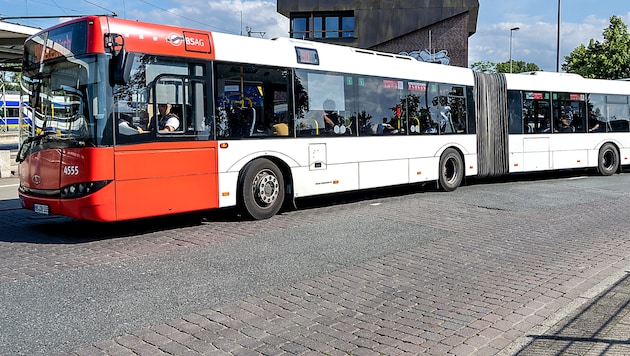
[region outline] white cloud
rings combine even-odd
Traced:
[[[289,20],[276,12],[276,1],[256,0],[252,1],[236,0],[222,0],[218,1],[204,0],[172,0],[172,7],[149,8],[147,12],[133,11],[128,17],[136,16],[140,20],[193,28],[203,29],[234,34],[246,34],[246,28],[250,28],[253,36],[261,36],[260,32],[264,32],[264,38],[287,37],[289,29]]]
[[[534,63],[546,71],[555,71],[557,54],[557,26],[556,22],[541,21],[539,16],[530,16],[519,14],[505,15],[506,21],[483,26],[478,26],[477,33],[469,39],[469,64],[479,61],[501,62],[509,60],[510,29],[519,26],[520,30],[513,33],[512,52],[512,59]],[[581,22],[561,22],[560,65],[564,62],[564,57],[569,55],[571,51],[581,44],[588,45],[590,39],[601,40],[603,31],[610,23],[610,19],[590,15]],[[630,11],[624,15],[619,15],[626,24],[630,24]]]

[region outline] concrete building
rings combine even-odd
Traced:
[[[277,0],[277,11],[290,19],[290,37],[326,42],[392,53],[405,53],[422,60],[465,67],[468,65],[468,38],[476,32],[479,4],[478,0],[329,0]]]

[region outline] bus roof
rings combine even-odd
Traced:
[[[506,74],[507,86],[509,90],[519,90],[542,91],[558,92],[581,93],[599,93],[620,94],[627,95],[630,91],[630,82],[606,80],[600,79],[588,79],[576,74],[568,73],[546,72],[526,72],[528,73],[510,74]]]

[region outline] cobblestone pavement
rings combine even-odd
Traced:
[[[555,324],[544,333],[536,334],[536,330],[530,330],[529,334],[524,337],[529,340],[528,344],[517,352],[517,356],[560,355],[585,355],[589,356],[604,355],[630,355],[630,271],[623,271],[621,279],[612,278],[608,280],[618,280],[613,284],[608,286],[608,281],[601,284],[609,287],[597,295],[585,296],[576,300],[581,305],[576,310]]]
[[[320,228],[311,220],[315,210],[319,222],[361,219],[386,226],[393,235],[416,231],[419,237],[428,236],[430,242],[403,248],[373,258],[344,264],[313,276],[227,302],[187,312],[178,317],[123,332],[65,352],[74,355],[194,354],[277,355],[391,355],[416,354],[491,355],[499,353],[525,355],[546,354],[622,354],[628,351],[628,333],[619,335],[608,326],[629,325],[628,307],[630,283],[624,273],[630,270],[630,179],[616,177],[620,186],[593,185],[592,180],[605,182],[606,177],[466,186],[451,194],[429,192],[288,212],[265,221],[234,221],[214,218],[199,225],[181,225],[175,231],[158,226],[149,233],[126,223],[102,228],[95,237],[84,231],[94,225],[57,218],[33,218],[31,214],[0,205],[0,213],[14,217],[4,221],[15,237],[0,239],[0,287],[82,268],[184,252],[247,237]],[[353,231],[345,231],[337,237],[341,241]],[[0,315],[3,329],[10,318]],[[608,311],[597,310],[604,304]]]

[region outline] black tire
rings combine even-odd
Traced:
[[[600,149],[598,159],[598,170],[601,175],[608,176],[613,174],[617,172],[619,168],[620,162],[619,153],[614,145],[610,143],[605,143]]]
[[[242,208],[247,215],[254,219],[258,220],[270,218],[278,212],[282,206],[285,198],[285,188],[283,176],[280,170],[274,163],[267,159],[257,159],[246,165],[241,176],[240,184]]]
[[[464,166],[462,158],[458,151],[452,148],[448,148],[443,153],[440,159],[439,170],[439,176],[438,180],[440,188],[445,191],[453,191],[459,187],[463,179],[464,173]]]

